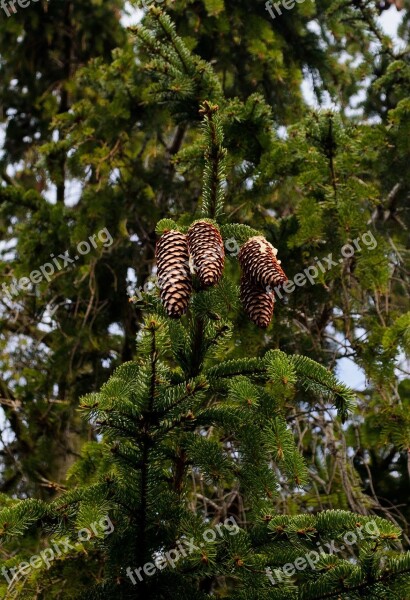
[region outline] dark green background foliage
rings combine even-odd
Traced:
[[[101,243],[68,267],[9,300],[3,289],[0,301],[0,400],[3,414],[0,454],[0,503],[1,567],[13,568],[66,535],[74,543],[79,530],[109,515],[115,531],[80,544],[47,567],[32,569],[11,586],[0,576],[0,596],[7,598],[133,598],[352,599],[409,598],[410,386],[404,359],[410,346],[408,227],[410,108],[409,52],[396,49],[377,23],[378,8],[370,1],[308,0],[272,21],[262,0],[169,0],[145,14],[140,25],[127,30],[120,21],[124,3],[88,0],[40,1],[8,18],[0,14],[0,114],[6,138],[0,160],[1,284],[9,285],[67,250],[74,257],[78,243],[106,228],[112,237],[110,246]],[[206,216],[218,224],[228,250],[224,276],[215,290],[195,291],[188,314],[178,323],[167,319],[156,293],[139,293],[154,274],[155,242],[165,228],[186,230],[195,219]],[[239,268],[236,255],[239,245],[260,231],[276,248],[289,279],[331,254],[337,263],[316,279],[277,300],[272,325],[262,333],[245,316],[238,302]],[[180,536],[202,540],[203,531],[233,516],[241,529],[237,536],[226,535],[134,587],[126,573],[174,547]],[[379,529],[340,554],[323,553],[318,564],[273,587],[265,573],[299,557],[374,520]],[[362,370],[367,383],[352,391],[337,379],[341,358],[348,358]],[[338,110],[311,110],[300,91],[303,78],[309,78],[319,101],[329,93]],[[363,244],[351,257],[342,256],[341,247],[370,233],[375,244]],[[351,110],[365,81],[360,117]],[[405,10],[400,36],[408,43],[408,16]]]

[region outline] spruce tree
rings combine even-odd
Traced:
[[[109,446],[93,443],[67,483],[64,472],[85,439],[101,440],[93,419],[80,425],[77,408],[80,395],[97,390],[118,364],[133,358],[135,339],[146,340],[147,328],[141,330],[144,313],[164,317],[163,334],[171,327],[170,340],[193,340],[188,323],[197,304],[213,300],[208,316],[221,338],[226,313],[234,320],[222,354],[198,353],[194,372],[203,372],[202,363],[258,357],[258,363],[273,350],[284,349],[288,357],[307,355],[332,371],[340,358],[349,356],[363,368],[369,383],[359,395],[345,425],[328,409],[326,388],[320,387],[315,397],[291,379],[291,389],[273,388],[309,469],[305,484],[295,491],[279,467],[275,473],[281,485],[270,499],[270,515],[290,515],[336,508],[359,513],[367,524],[370,515],[382,515],[405,530],[408,519],[408,381],[397,381],[400,352],[408,350],[407,202],[408,192],[408,80],[405,55],[395,56],[385,38],[376,60],[368,50],[368,41],[377,39],[371,8],[335,3],[320,11],[321,36],[304,32],[306,19],[296,10],[266,27],[263,2],[249,21],[250,2],[228,3],[217,15],[210,4],[180,2],[167,6],[177,21],[176,29],[159,11],[152,11],[139,29],[135,46],[122,45],[110,61],[111,19],[104,51],[93,46],[75,64],[75,68],[96,54],[105,56],[89,63],[69,84],[77,89],[69,112],[60,114],[45,134],[56,105],[42,117],[42,149],[33,141],[21,172],[0,189],[2,234],[11,243],[18,237],[15,256],[1,264],[6,282],[25,275],[49,259],[50,248],[74,249],[76,244],[106,225],[115,239],[114,245],[83,258],[78,270],[64,272],[12,305],[2,306],[1,397],[12,435],[5,436],[1,471],[4,506],[10,506],[58,532],[61,512],[44,513],[44,505],[17,503],[15,497],[60,495],[66,486],[88,485],[95,468],[108,475],[114,467],[99,460]],[[252,237],[262,234],[277,248],[289,279],[332,252],[338,260],[342,246],[370,231],[378,246],[365,247],[318,277],[316,283],[276,297],[273,326],[264,334],[239,310],[237,289],[225,305],[219,300],[224,286],[241,282],[236,259],[227,257],[225,278],[217,289],[194,293],[191,312],[183,319],[187,335],[167,319],[157,300],[139,294],[153,270],[156,222],[166,217],[175,220],[159,223],[158,233],[176,227],[185,235],[193,222],[213,215],[210,205],[201,214],[197,203],[216,199],[213,189],[224,196],[224,215],[215,214],[229,254]],[[356,72],[375,75],[366,111],[381,116],[381,123],[363,122],[330,112],[313,113],[302,108],[299,87],[302,67],[311,69],[318,84],[319,72],[345,107],[356,88],[355,72],[338,63],[339,52],[348,38],[352,54],[358,46],[367,57]],[[113,555],[114,571],[136,593],[130,578],[117,570],[123,538],[119,536],[115,550],[89,543],[86,554],[74,553],[76,560],[53,563],[53,571],[39,570],[47,591],[38,592],[38,581],[27,581],[26,596],[73,597],[89,585],[89,572],[109,583],[112,577],[99,569]],[[202,134],[200,109],[206,99],[217,105],[227,153],[220,187]],[[80,180],[84,189],[77,207],[50,204],[43,195],[43,182],[61,183],[61,163],[55,157],[65,156],[64,176]],[[201,508],[192,511],[214,521],[223,500],[228,506],[235,491],[230,461],[221,500],[205,477]],[[15,554],[18,563],[48,544],[41,529],[31,525],[28,537],[11,539],[5,558]],[[243,516],[247,496],[237,493],[228,511],[247,530],[256,522]],[[135,269],[137,287],[134,306],[126,295],[128,268]],[[23,521],[5,512],[3,525],[18,524],[11,533],[22,530]],[[279,125],[293,123],[304,112],[307,116],[287,128],[286,140],[274,135]],[[200,582],[202,590],[220,585],[214,572]],[[62,501],[63,521],[72,516],[69,496]],[[363,597],[369,587],[359,582],[357,590],[340,594]],[[400,531],[385,529],[377,550]],[[10,111],[9,143],[19,118]],[[161,357],[172,371],[179,362],[167,354]],[[20,61],[6,64],[10,83]],[[184,352],[179,354],[183,371],[190,372]],[[221,402],[237,397],[221,389]],[[254,376],[250,385],[273,385]],[[78,520],[87,528],[97,515]],[[141,567],[131,551],[129,567]],[[395,587],[377,594],[394,598]],[[49,307],[56,308],[52,321],[45,318]],[[102,518],[112,505],[100,503]],[[62,133],[56,143],[50,132],[58,129]],[[407,593],[398,581],[398,598]],[[7,21],[6,27],[14,30],[18,21]],[[28,11],[18,17],[31,22]],[[200,185],[204,166],[208,179]],[[221,137],[215,153],[223,152]],[[297,28],[296,40],[287,30]],[[33,167],[33,154],[42,160]],[[275,591],[269,582],[268,597]],[[300,9],[311,11],[307,2]]]
[[[143,288],[151,276],[154,262],[155,224],[160,218],[194,212],[201,194],[200,175],[203,166],[199,144],[199,105],[206,99],[219,104],[229,156],[225,207],[239,222],[264,231],[269,241],[281,247],[290,277],[368,230],[367,220],[378,242],[377,252],[364,250],[308,287],[274,306],[279,327],[262,337],[249,322],[238,319],[232,344],[238,358],[242,348],[236,341],[245,336],[255,353],[279,345],[290,352],[305,353],[331,368],[347,355],[363,368],[371,385],[360,396],[360,412],[370,416],[365,445],[371,444],[371,461],[362,448],[356,453],[357,425],[347,432],[321,418],[317,431],[303,411],[294,410],[299,427],[314,433],[304,438],[316,479],[310,502],[368,511],[370,493],[382,512],[393,509],[404,528],[406,519],[399,514],[408,497],[406,438],[396,447],[397,430],[405,437],[406,422],[396,418],[396,404],[406,403],[406,392],[394,371],[409,328],[401,314],[407,310],[406,237],[408,180],[406,51],[394,52],[391,40],[380,34],[375,6],[335,1],[305,2],[272,21],[262,1],[171,0],[161,4],[172,16],[187,51],[181,66],[170,47],[172,37],[149,13],[144,19],[145,35],[135,41],[118,23],[122,3],[71,2],[37,2],[0,23],[2,117],[7,125],[5,154],[1,159],[0,218],[1,238],[8,243],[2,254],[1,276],[5,286],[49,261],[51,250],[74,252],[76,244],[106,226],[115,238],[115,244],[82,258],[77,269],[67,270],[9,302],[3,294],[0,319],[1,396],[7,431],[1,456],[1,490],[21,496],[53,496],[64,482],[65,472],[92,431],[77,418],[78,397],[98,388],[121,362],[131,359],[143,315],[127,302],[128,272],[134,273],[137,288]],[[299,88],[304,76],[311,80],[318,95],[329,92],[342,115],[310,114]],[[382,119],[381,125],[344,115],[364,79],[371,78],[365,114]],[[383,420],[378,406],[392,408],[391,427],[382,438],[373,424]],[[48,188],[58,188],[60,201],[54,207],[47,194]],[[278,138],[279,126],[287,126],[287,139]],[[81,198],[71,207],[73,185]],[[382,469],[386,483],[378,487],[377,475]],[[347,456],[354,452],[355,457],[346,471]],[[332,452],[335,435],[341,452]],[[394,289],[390,303],[381,300]]]
[[[310,510],[283,515],[274,498],[300,496],[309,479],[309,471],[300,449],[302,441],[288,419],[296,402],[319,414],[327,410],[332,421],[345,422],[356,401],[354,394],[325,367],[305,356],[272,349],[255,356],[247,350],[237,359],[230,340],[236,334],[232,320],[239,314],[238,259],[227,251],[227,263],[221,281],[204,289],[194,263],[184,276],[192,278],[193,289],[186,315],[167,314],[167,300],[156,292],[143,295],[144,324],[137,338],[136,359],[120,366],[98,392],[85,395],[79,405],[98,437],[84,446],[80,460],[70,470],[67,490],[51,502],[3,498],[6,505],[0,513],[1,534],[4,544],[3,572],[11,581],[3,586],[4,598],[145,598],[155,600],[172,598],[295,599],[407,598],[410,591],[410,552],[400,552],[400,529],[385,519],[341,510]],[[203,153],[204,168],[202,202],[198,214],[160,221],[157,226],[158,237],[174,231],[177,245],[198,219],[221,233],[226,249],[233,238],[243,244],[260,232],[229,220],[224,205],[224,190],[229,158],[224,146],[222,121],[217,106],[211,102],[202,103],[203,136],[199,145]],[[38,558],[35,569],[21,539],[28,539],[28,550],[34,535],[38,535]],[[161,23],[172,31],[171,21],[161,15]]]
[[[52,291],[45,284],[13,293],[12,284],[49,261],[51,252],[57,257],[72,247],[77,236],[67,224],[69,217],[65,204],[72,203],[73,183],[67,172],[67,147],[53,147],[46,166],[41,149],[42,145],[53,140],[63,140],[65,134],[53,122],[55,115],[66,113],[81,93],[75,82],[76,72],[91,59],[97,57],[101,62],[110,61],[113,48],[126,44],[126,34],[120,23],[121,2],[101,3],[71,0],[44,1],[40,0],[22,8],[18,3],[9,16],[0,7],[0,122],[4,139],[0,159],[0,237],[2,241],[0,271],[0,362],[1,366],[0,391],[7,433],[2,461],[0,490],[7,493],[32,494],[43,497],[53,495],[86,436],[75,413],[78,385],[84,393],[90,389],[88,377],[91,362],[95,377],[100,366],[85,328],[80,352],[76,353],[79,341],[70,323],[73,312],[66,307],[68,302],[79,307],[84,301],[75,277],[69,276],[59,288]],[[112,352],[116,346],[113,335],[109,345]],[[94,264],[101,255],[101,249],[93,256]],[[90,262],[84,258],[83,274]],[[110,350],[105,348],[99,352],[106,356]],[[76,313],[84,321],[84,311]],[[85,238],[80,232],[77,242]],[[104,345],[102,335],[99,344]]]

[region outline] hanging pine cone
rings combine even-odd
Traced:
[[[272,319],[274,308],[274,296],[273,292],[268,292],[261,286],[249,280],[245,274],[241,276],[240,296],[244,309],[251,321],[261,328],[267,328],[269,325]]]
[[[202,287],[209,287],[218,283],[222,276],[224,265],[224,246],[222,238],[217,228],[213,225],[205,221],[199,221],[191,225],[188,231],[188,244],[193,266]]]
[[[287,282],[287,278],[276,257],[277,251],[263,236],[256,236],[249,239],[242,247],[239,254],[239,261],[244,272],[250,280],[264,287],[273,287]]]
[[[189,258],[187,238],[184,234],[174,230],[164,232],[158,241],[156,247],[157,273],[159,285],[161,293],[161,299],[169,316],[173,318],[179,318],[186,312],[191,294],[192,290],[191,276],[189,269]]]

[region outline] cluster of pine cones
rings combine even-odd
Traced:
[[[179,318],[187,311],[192,291],[192,273],[196,274],[202,290],[216,285],[222,277],[225,257],[223,241],[218,229],[211,223],[204,221],[197,221],[191,225],[186,235],[176,230],[169,230],[163,233],[156,246],[157,273],[162,302],[169,317]],[[263,236],[257,236],[250,239],[243,245],[239,254],[239,261],[242,269],[241,284],[241,299],[246,313],[255,324],[262,328],[267,328],[273,316],[274,302],[273,288],[288,280],[276,257],[277,251]]]
[[[180,318],[187,310],[192,290],[192,271],[196,274],[202,288],[207,288],[217,284],[222,277],[225,257],[223,240],[217,228],[213,225],[205,221],[198,221],[190,226],[187,235],[174,230],[165,231],[159,240],[156,247],[157,271],[158,280],[161,293],[161,299],[168,315],[173,318]]]
[[[287,278],[277,259],[277,251],[263,236],[256,236],[249,239],[241,248],[238,258],[242,269],[240,293],[242,303],[249,318],[258,326],[262,328],[267,328],[272,320],[275,302],[273,288],[286,282]]]

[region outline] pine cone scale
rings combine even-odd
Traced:
[[[193,266],[202,287],[206,288],[217,284],[222,277],[225,257],[223,240],[217,228],[213,225],[205,221],[199,221],[190,226],[188,233],[188,238],[189,252],[192,258]]]
[[[171,230],[164,233],[158,241],[156,248],[157,272],[158,281],[160,289],[160,296],[169,317],[176,318],[181,317],[187,310],[192,290],[192,283],[189,268],[189,257],[187,236],[175,230]]]
[[[261,236],[255,236],[247,241],[242,247],[238,257],[243,271],[247,274],[248,279],[259,285],[272,287],[280,285],[286,282],[287,278],[276,257],[277,251],[266,239]]]
[[[262,286],[255,284],[246,277],[246,275],[242,275],[241,281],[240,294],[241,299],[244,309],[251,321],[261,328],[267,328],[269,325],[272,319],[274,308],[274,296],[272,292],[267,292]]]

